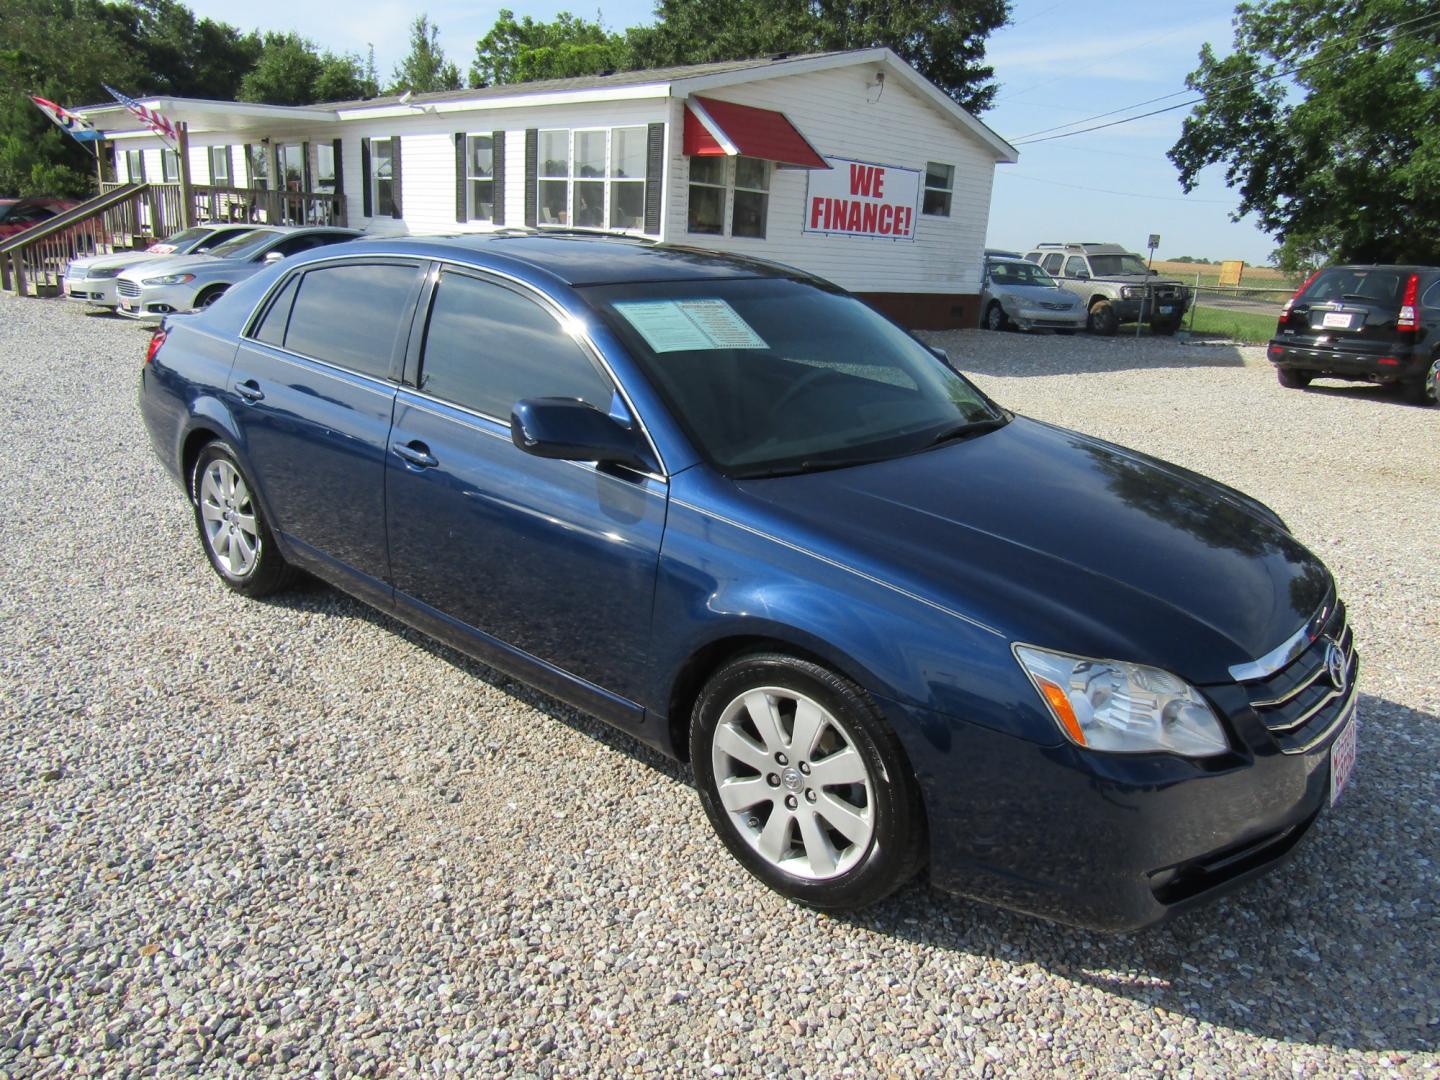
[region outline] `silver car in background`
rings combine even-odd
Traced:
[[[360,231],[349,228],[264,226],[238,237],[203,254],[162,258],[121,272],[117,281],[118,313],[143,322],[159,323],[166,315],[206,308],[233,285],[251,276],[265,266],[295,253],[360,237]]]
[[[1016,328],[1022,330],[1051,329],[1064,333],[1071,333],[1086,327],[1087,311],[1077,296],[1062,287],[1042,267],[1018,257],[987,256],[981,302],[981,323],[984,328],[995,331]]]
[[[227,241],[254,231],[255,226],[247,223],[217,223],[197,225],[143,249],[90,256],[73,260],[67,265],[62,292],[66,298],[89,305],[113,309],[117,307],[116,280],[123,271],[133,266],[170,256],[205,253]]]

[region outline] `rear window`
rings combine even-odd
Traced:
[[[1409,273],[1392,269],[1335,267],[1322,270],[1298,298],[1309,304],[1346,300],[1365,302],[1398,309]]]

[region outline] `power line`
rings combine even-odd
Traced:
[[[1100,130],[1197,104],[1205,100],[1205,95],[1170,106],[1103,124],[1068,132],[1065,129],[1191,92],[1187,89],[1174,92],[1075,121],[1030,133],[1010,141],[1012,145],[1019,146],[1045,142]],[[1416,23],[1430,21],[1440,26],[1440,9],[1377,30],[1365,31],[1358,35],[1357,41],[1380,34],[1384,37],[1370,45],[1361,45],[1339,56],[1317,56],[1291,67],[1251,81],[1258,86],[1294,74],[1322,62],[1329,63],[1352,56],[1394,39],[1395,32]],[[1245,76],[1238,75],[1222,81],[1211,89],[1212,93],[1245,80]],[[1063,132],[1053,136],[1049,132]]]

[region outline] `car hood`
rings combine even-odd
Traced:
[[[69,264],[71,268],[90,270],[132,266],[144,262],[149,262],[170,256],[144,251],[131,251],[129,252],[91,256],[72,260]]]
[[[1073,307],[1078,301],[1074,294],[1057,286],[1025,285],[1000,285],[992,287],[998,296],[1012,296],[1017,299],[1034,303],[1047,302],[1064,302]]]
[[[197,255],[163,256],[150,260],[143,269],[146,274],[164,273],[197,272],[201,269],[214,266],[228,261],[206,253]],[[121,276],[130,277],[135,271],[127,271]]]
[[[1296,631],[1326,599],[1334,584],[1325,566],[1294,539],[1262,504],[1216,482],[1125,448],[1019,416],[999,431],[883,463],[784,478],[738,482],[740,493],[762,504],[765,520],[783,519],[818,550],[980,620],[1013,640],[1084,655],[1153,664],[1202,685],[1230,681],[1227,667],[1261,657]]]

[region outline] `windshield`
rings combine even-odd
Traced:
[[[1028,262],[994,262],[989,265],[989,274],[991,281],[997,284],[1058,287],[1054,279],[1039,266]]]
[[[1149,271],[1143,260],[1134,254],[1111,255],[1097,255],[1091,254],[1089,259],[1093,274],[1098,277],[1129,275],[1147,276]]]
[[[731,279],[716,281],[644,283],[591,287],[581,291],[632,353],[702,453],[721,471],[734,477],[858,464],[914,452],[956,433],[963,426],[1006,418],[974,387],[913,338],[857,300],[804,282],[781,279]]]
[[[167,245],[182,253],[188,252],[214,234],[214,230],[202,227],[194,227],[182,231],[161,242],[161,245]]]
[[[211,249],[208,254],[223,258],[238,258],[243,259],[253,254],[276,238],[285,234],[273,229],[262,229],[233,238]]]

